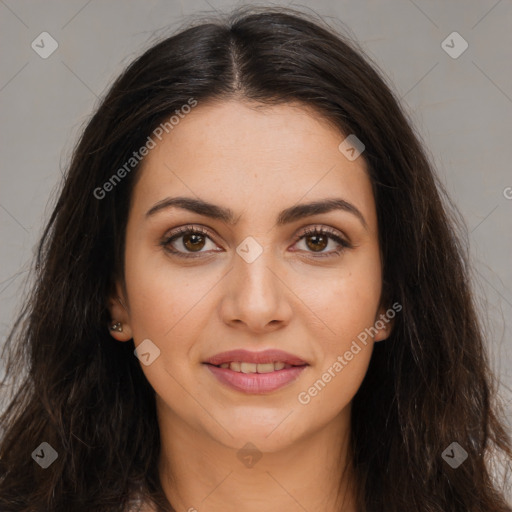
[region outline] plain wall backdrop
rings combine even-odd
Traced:
[[[320,0],[309,3],[273,3],[314,11],[356,39],[387,76],[417,130],[450,195],[464,217],[469,233],[475,292],[486,318],[491,361],[502,381],[501,394],[512,408],[512,326],[512,241],[512,3],[506,0],[454,0],[448,1],[402,0]],[[203,15],[216,10],[224,12],[244,3],[210,0],[107,0],[39,1],[31,0],[0,0],[1,67],[0,84],[0,111],[2,119],[0,193],[0,347],[4,342],[23,297],[24,281],[45,221],[49,217],[61,176],[80,131],[110,83],[156,37],[174,32],[193,14]]]

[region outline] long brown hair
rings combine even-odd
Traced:
[[[133,341],[119,344],[109,335],[107,301],[115,277],[123,278],[124,237],[131,196],[140,164],[101,197],[95,192],[141,148],[156,127],[192,98],[200,104],[213,99],[241,97],[269,104],[301,102],[335,124],[342,134],[355,134],[362,142],[375,196],[388,304],[398,302],[403,307],[389,339],[376,345],[365,380],[353,401],[351,439],[354,469],[358,483],[358,509],[362,512],[500,512],[511,511],[492,471],[491,460],[500,459],[509,470],[512,456],[510,439],[498,414],[494,380],[488,363],[484,339],[470,287],[467,242],[459,221],[411,124],[382,74],[355,42],[333,30],[321,20],[295,11],[271,8],[236,12],[227,17],[192,26],[153,45],[129,66],[113,84],[88,123],[76,147],[59,196],[39,244],[32,272],[34,283],[6,343],[7,365],[4,390],[11,377],[16,385],[1,419],[3,437],[0,448],[0,509],[4,511],[123,511],[135,490],[154,499],[163,510],[173,510],[163,495],[156,468],[160,449],[154,393],[133,353]],[[31,455],[45,441],[59,454],[49,468],[41,469]],[[455,441],[468,455],[456,469],[441,455]]]

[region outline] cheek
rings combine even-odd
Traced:
[[[301,277],[302,285],[298,281],[295,290],[304,297],[312,312],[316,314],[321,321],[321,335],[319,339],[325,340],[325,347],[328,353],[334,350],[345,350],[345,346],[364,329],[374,325],[379,306],[382,287],[381,280],[380,262],[377,251],[361,251],[357,254],[350,254],[342,263],[338,269],[334,269],[319,279],[317,274],[314,282]]]
[[[127,291],[130,301],[130,322],[136,347],[144,340],[149,339],[159,350],[158,357],[150,365],[141,364],[141,368],[150,384],[158,396],[165,397],[165,402],[177,407],[180,402],[187,404],[190,398],[185,391],[182,384],[188,382],[192,369],[187,363],[190,351],[194,348],[194,341],[198,339],[203,328],[201,319],[207,318],[205,295],[209,281],[203,286],[197,286],[197,278],[192,279],[190,273],[175,268],[161,255],[150,254],[149,251],[139,251],[128,248],[125,268]]]
[[[180,269],[168,259],[161,248],[137,250],[134,243],[133,247],[127,246],[126,269],[127,292],[130,298],[130,316],[135,340],[148,337],[164,345],[169,345],[168,340],[173,339],[185,328],[189,329],[198,324],[197,319],[203,318],[204,297],[205,291],[212,287],[221,276],[214,272],[204,273],[199,267],[187,269]],[[191,317],[196,319],[195,324],[190,321]]]
[[[360,345],[359,351],[355,354],[350,351],[352,359],[348,361],[344,351],[331,358],[328,362],[298,394],[296,400],[298,412],[306,417],[314,419],[315,422],[325,424],[332,420],[339,415],[349,411],[349,405],[360,387],[366,373],[372,353],[372,344]]]
[[[372,335],[380,300],[381,288],[380,260],[374,254],[364,258],[360,257],[347,264],[344,271],[337,273],[323,283],[316,294],[309,297],[316,303],[311,309],[317,312],[323,323],[322,333],[315,337],[320,353],[318,364],[297,397],[297,402],[303,407],[306,414],[326,420],[331,419],[350,403],[360,386],[367,371],[373,348]]]
[[[181,401],[189,399],[180,384],[189,383],[186,387],[190,387],[191,376],[195,370],[192,362],[197,360],[197,342],[207,331],[207,323],[212,314],[208,291],[213,289],[226,273],[219,270],[197,267],[185,269],[173,265],[162,253],[157,254],[142,250],[138,252],[135,248],[131,252],[127,251],[126,266],[126,277],[127,291],[130,298],[130,319],[135,345],[138,346],[143,340],[148,339],[159,349],[159,355],[154,364],[140,366],[157,395],[168,397],[167,402],[176,405]]]

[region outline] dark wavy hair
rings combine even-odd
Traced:
[[[31,271],[33,283],[5,346],[8,369],[1,386],[6,390],[12,377],[14,386],[1,418],[0,511],[125,511],[135,491],[153,500],[161,510],[173,510],[162,490],[157,471],[160,448],[154,393],[133,354],[134,342],[119,343],[109,335],[107,301],[117,277],[122,281],[126,223],[139,164],[101,200],[93,194],[142,146],[154,129],[193,97],[198,103],[233,98],[271,104],[298,103],[311,108],[338,128],[341,134],[354,134],[365,144],[364,154],[375,196],[387,303],[399,302],[403,308],[387,341],[375,345],[367,375],[352,402],[351,460],[357,479],[357,504],[360,512],[511,512],[493,465],[498,459],[505,479],[511,466],[512,452],[485,347],[483,330],[470,285],[467,239],[459,214],[447,198],[424,148],[385,77],[357,43],[315,16],[287,9],[244,9],[185,27],[179,33],[156,42],[127,68],[111,87],[86,126],[75,149],[54,208],[44,230]],[[58,458],[44,471],[30,456],[43,440],[58,452]],[[454,441],[465,449],[469,457],[455,470],[443,460],[442,453]]]

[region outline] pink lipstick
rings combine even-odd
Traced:
[[[309,364],[297,356],[277,349],[272,349],[256,352],[240,349],[217,354],[203,362],[211,372],[221,383],[239,391],[252,394],[262,394],[274,391],[297,379],[302,372]]]

